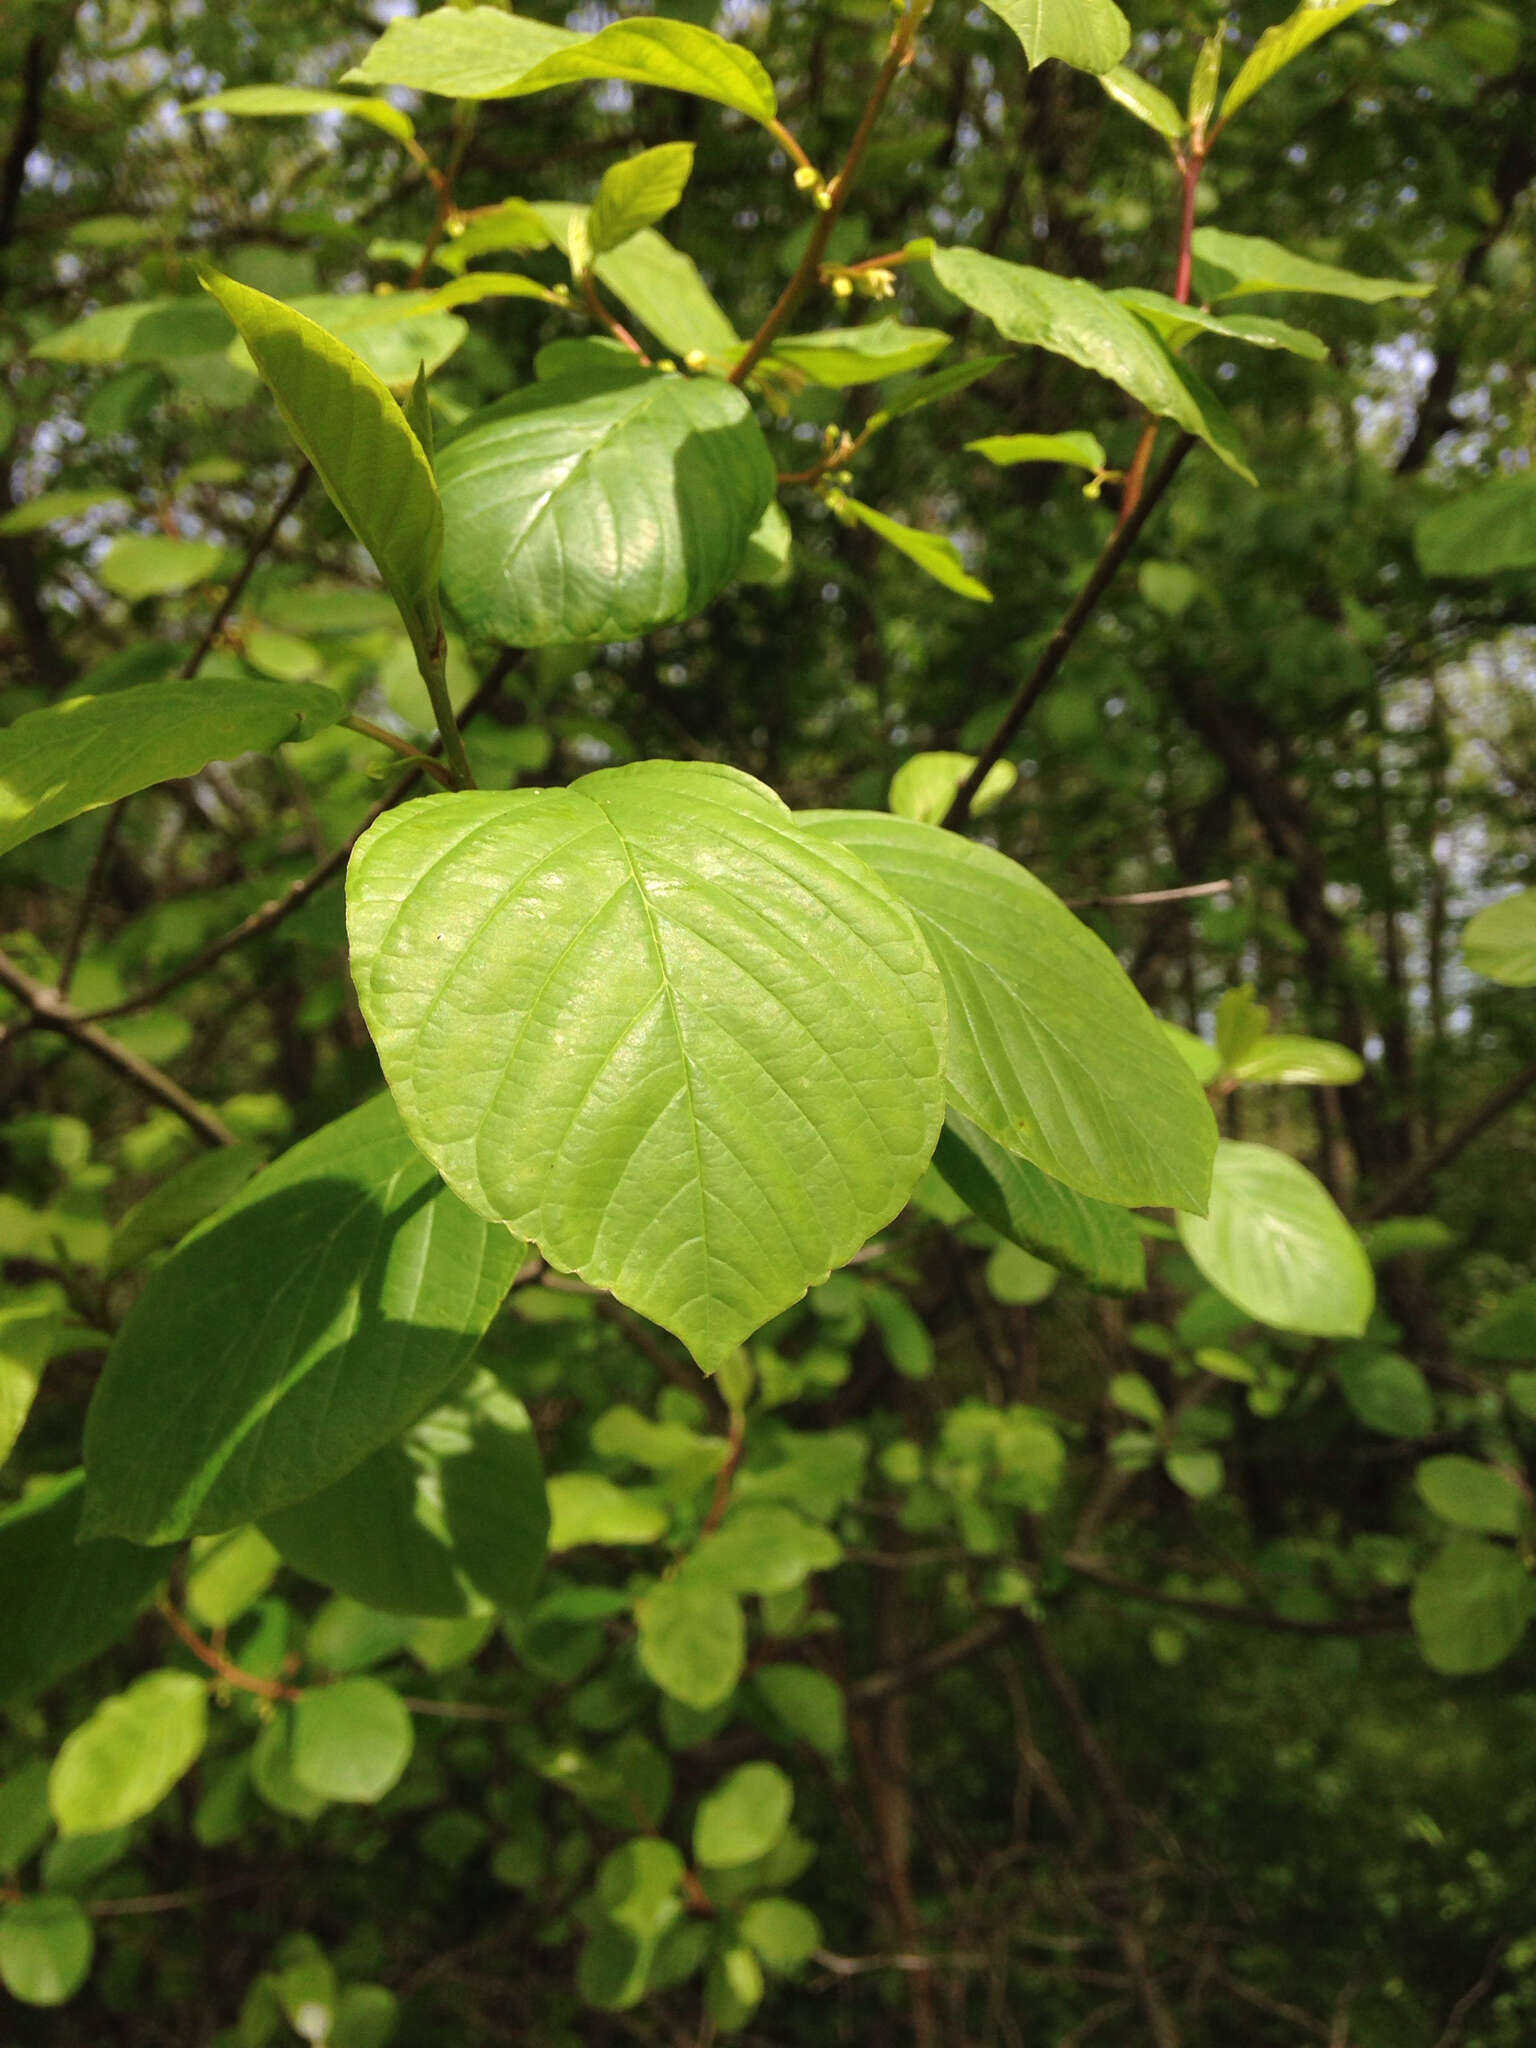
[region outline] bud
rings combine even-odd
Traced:
[[[820,175],[813,166],[806,164],[795,169],[793,181],[797,189],[803,191],[810,190],[822,184]]]
[[[708,359],[706,354],[702,349],[695,348],[688,351],[684,358],[685,366],[691,371],[697,372],[704,370]]]
[[[832,280],[832,289],[834,296],[839,299],[846,300],[852,297],[854,289],[852,279],[844,275],[839,275]]]

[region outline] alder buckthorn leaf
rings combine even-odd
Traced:
[[[757,1761],[741,1765],[710,1792],[700,1803],[693,1831],[693,1852],[698,1863],[709,1869],[728,1869],[754,1862],[771,1852],[788,1827],[794,1802],[794,1787],[785,1773],[772,1763]]]
[[[1109,1292],[1134,1293],[1146,1284],[1145,1256],[1135,1220],[1125,1208],[1098,1201],[1062,1184],[1000,1145],[967,1118],[951,1108],[933,1160],[939,1174],[976,1216],[1026,1251]]]
[[[330,113],[359,118],[383,130],[397,140],[408,141],[414,136],[414,125],[408,115],[383,98],[276,84],[256,84],[229,88],[189,103],[184,110],[187,114],[216,111],[235,116],[264,118],[310,116]]]
[[[691,143],[666,143],[617,162],[603,176],[596,199],[584,222],[590,246],[595,255],[616,247],[669,212],[680,201],[693,169],[694,147]]]
[[[1023,45],[1031,68],[1053,58],[1090,73],[1102,74],[1118,67],[1130,48],[1131,34],[1128,20],[1113,0],[987,0],[987,5],[1012,28]]]
[[[772,792],[742,773],[715,765],[654,762],[587,775],[569,788],[459,794],[416,801],[380,819],[354,850],[347,884],[352,966],[362,1008],[408,1130],[466,1203],[535,1241],[547,1258],[671,1329],[711,1372],[753,1331],[848,1259],[901,1208],[931,1154],[941,1117],[946,1005],[938,975],[913,916],[859,859],[825,840],[808,838]]]
[[[1000,1144],[1070,1187],[1109,1203],[1204,1208],[1217,1132],[1202,1091],[1107,947],[1028,871],[999,853],[932,825],[871,812],[823,811],[800,814],[798,823],[816,839],[839,842],[868,863],[913,910],[945,982],[950,1023],[947,1087],[950,1103]]]
[[[462,1370],[512,1282],[524,1252],[515,1237],[477,1216],[445,1188],[414,1146],[385,1094],[294,1146],[203,1225],[155,1272],[118,1334],[87,1417],[85,1531],[153,1542],[249,1522],[327,1487],[411,1422]]]
[[[1463,956],[1467,968],[1505,986],[1524,987],[1536,985],[1536,889],[1526,889],[1483,908],[1469,921],[1463,936]]]
[[[310,1689],[294,1706],[289,1741],[289,1762],[294,1778],[307,1790],[330,1801],[375,1804],[398,1782],[410,1758],[415,1738],[410,1713],[392,1687],[365,1675]]]
[[[41,2008],[62,2005],[74,1996],[88,1975],[94,1949],[94,1932],[84,1909],[70,1896],[48,1893],[16,1900],[0,1909],[0,1981],[16,2001]]]
[[[64,1836],[97,1834],[126,1825],[152,1810],[201,1755],[207,1736],[207,1686],[193,1671],[161,1670],[139,1679],[121,1693],[108,1697],[64,1740],[50,1772],[49,1801],[56,1823]]]
[[[1320,38],[1377,0],[1309,0],[1296,12],[1261,35],[1234,78],[1222,104],[1222,121],[1226,121],[1276,74]]]

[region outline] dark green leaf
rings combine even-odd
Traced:
[[[1115,1294],[1138,1292],[1145,1284],[1145,1258],[1139,1233],[1129,1211],[1094,1199],[1062,1184],[1000,1145],[958,1111],[950,1109],[934,1157],[934,1166],[975,1215],[1025,1251]]]

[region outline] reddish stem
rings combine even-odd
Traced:
[[[243,1670],[203,1640],[168,1602],[161,1602],[159,1610],[164,1619],[187,1649],[225,1683],[235,1688],[270,1700],[295,1701],[303,1697],[302,1689],[286,1685],[278,1681],[263,1679]]]

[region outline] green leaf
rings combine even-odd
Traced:
[[[1428,1458],[1418,1465],[1414,1483],[1422,1501],[1442,1520],[1459,1529],[1493,1535],[1518,1536],[1526,1515],[1523,1491],[1513,1478],[1496,1468],[1462,1455],[1450,1454]]]
[[[745,1667],[746,1627],[739,1600],[726,1589],[684,1576],[662,1581],[635,1603],[638,1657],[642,1668],[665,1695],[703,1712],[719,1705],[733,1694]]]
[[[1092,434],[1075,430],[1056,434],[1020,434],[989,436],[966,444],[968,451],[979,453],[995,465],[1004,466],[1036,461],[1068,463],[1095,472],[1103,471],[1107,461],[1104,447]]]
[[[986,0],[989,7],[1011,27],[1023,45],[1032,69],[1053,57],[1088,73],[1103,74],[1118,66],[1130,47],[1130,25],[1114,0]]]
[[[1168,1041],[1178,1052],[1202,1088],[1215,1081],[1222,1070],[1221,1057],[1215,1047],[1183,1027],[1161,1020],[1160,1027]]]
[[[1369,278],[1297,255],[1266,238],[1240,235],[1212,227],[1197,228],[1191,241],[1195,262],[1195,293],[1203,301],[1218,301],[1252,294],[1295,292],[1339,297],[1373,304],[1399,297],[1421,296],[1434,288],[1429,284],[1410,280]]]
[[[1310,0],[1289,17],[1263,33],[1233,79],[1222,106],[1223,124],[1276,74],[1320,38],[1376,0]]]
[[[469,634],[522,646],[629,637],[700,610],[736,575],[754,531],[776,492],[776,472],[762,433],[743,394],[718,380],[621,371],[607,378],[562,377],[526,388],[476,417],[442,452],[438,472],[448,530],[443,570],[445,593]]]
[[[1203,138],[1214,108],[1220,78],[1227,22],[1223,16],[1214,31],[1201,41],[1193,70],[1188,99],[1188,114],[1191,127]]]
[[[1365,1063],[1351,1049],[1335,1043],[1301,1036],[1268,1033],[1257,1038],[1245,1053],[1229,1064],[1233,1077],[1246,1084],[1350,1085],[1361,1080]]]
[[[800,826],[818,838],[838,841],[860,857],[912,908],[943,977],[951,1013],[946,1081],[950,1103],[993,1138],[1068,1186],[1107,1202],[1204,1207],[1216,1130],[1202,1092],[1106,946],[1030,873],[998,853],[932,826],[873,813],[812,812],[799,815]]]
[[[813,1956],[822,1945],[822,1930],[814,1914],[795,1900],[780,1896],[767,1896],[752,1900],[740,1917],[741,1934],[768,1970],[775,1974],[794,1976]]]
[[[1215,1025],[1216,1048],[1223,1069],[1230,1070],[1260,1042],[1266,1033],[1269,1020],[1269,1009],[1258,1001],[1251,984],[1226,990],[1218,1004]]]
[[[410,1715],[395,1691],[377,1679],[360,1675],[309,1690],[294,1706],[289,1743],[289,1764],[296,1782],[320,1798],[346,1803],[373,1804],[385,1796],[400,1779],[410,1759],[415,1737]]]
[[[292,1710],[284,1705],[261,1730],[250,1752],[251,1783],[260,1797],[276,1811],[301,1820],[311,1820],[324,1809],[324,1798],[298,1783],[291,1770],[290,1753]]]
[[[992,594],[986,586],[967,572],[959,552],[947,537],[906,526],[838,490],[829,494],[828,502],[839,515],[864,525],[919,566],[929,576],[958,595],[984,602],[992,602]]]
[[[1047,1299],[1054,1289],[1058,1276],[1056,1269],[1014,1243],[1005,1243],[994,1249],[987,1261],[985,1275],[987,1288],[995,1300],[1010,1306],[1034,1306]]]
[[[416,132],[409,116],[386,99],[300,87],[260,84],[226,89],[187,104],[186,114],[215,111],[240,117],[289,117],[336,113],[362,119],[401,141],[411,140]]]
[[[786,1663],[757,1666],[751,1683],[791,1733],[831,1760],[841,1755],[847,1746],[847,1717],[842,1691],[829,1675],[806,1665]]]
[[[1187,131],[1188,123],[1173,100],[1158,88],[1121,63],[1099,74],[1099,82],[1111,99],[1170,141],[1179,142]]]
[[[705,2010],[713,2026],[721,2035],[735,2033],[744,2027],[754,2014],[764,1995],[765,1985],[761,1966],[754,1952],[745,1943],[737,1942],[717,1949],[710,1963],[705,1982]]]
[[[100,696],[74,695],[18,718],[0,734],[0,854],[73,817],[162,782],[198,773],[212,761],[232,759],[248,751],[270,752],[285,742],[308,737],[333,722],[345,708],[334,692],[315,686],[253,678],[236,681],[164,681]]]
[[[109,1277],[130,1268],[155,1251],[179,1239],[195,1225],[234,1197],[263,1162],[262,1149],[253,1143],[238,1143],[205,1153],[184,1166],[127,1211],[115,1227],[103,1271]]]
[[[516,1274],[524,1249],[509,1233],[473,1214],[447,1191],[411,1143],[388,1096],[380,1096],[295,1146],[204,1225],[153,1275],[119,1332],[86,1420],[87,1532],[125,1534],[143,1543],[251,1521],[325,1487],[397,1433],[462,1370]]]
[[[1278,349],[1314,361],[1327,361],[1328,347],[1318,336],[1275,319],[1239,314],[1218,315],[1202,307],[1185,304],[1157,291],[1135,288],[1116,289],[1113,296],[1147,322],[1171,350],[1177,351],[1196,333],[1209,332],[1267,349]]]
[[[443,305],[488,295],[461,289],[469,281],[459,280],[441,291],[409,290],[383,294],[363,293],[304,295],[285,305],[287,311],[316,325],[345,350],[352,361],[381,380],[403,404],[403,392],[424,368],[428,376],[453,354],[469,333],[466,324],[443,310]],[[255,372],[255,360],[245,341],[237,338],[227,350],[227,359],[234,367]],[[515,295],[552,299],[554,295],[523,282]]]
[[[1414,529],[1414,549],[1421,570],[1431,577],[1477,578],[1536,566],[1536,476],[1526,474],[1501,477],[1461,494],[1418,519]]]
[[[559,1474],[548,1482],[548,1502],[551,1521],[547,1548],[556,1553],[589,1544],[608,1545],[648,1544],[661,1538],[668,1525],[666,1509],[596,1474],[575,1472]]]
[[[1134,1293],[1145,1286],[1145,1256],[1136,1223],[1125,1209],[1088,1197],[1047,1176],[1039,1168],[1002,1147],[966,1117],[951,1108],[934,1156],[934,1165],[952,1189],[981,1220],[1022,1249],[1111,1293]]]
[[[759,1761],[739,1766],[701,1801],[694,1824],[693,1847],[695,1861],[709,1870],[735,1869],[767,1855],[781,1839],[789,1824],[794,1802],[794,1787],[785,1773],[773,1764]]]
[[[690,1584],[721,1587],[734,1594],[770,1595],[793,1590],[813,1574],[836,1565],[842,1557],[842,1546],[830,1532],[778,1503],[747,1503],[730,1511],[719,1530],[703,1536],[683,1564],[680,1576]]]
[[[108,1647],[132,1621],[166,1577],[173,1553],[115,1541],[84,1543],[77,1541],[84,1474],[78,1470],[36,1487],[21,1500],[0,1511],[0,1582],[8,1590],[0,1618],[0,1703],[11,1704],[27,1699]]]
[[[447,5],[421,17],[395,20],[343,82],[402,86],[459,99],[512,98],[584,80],[617,79],[681,91],[724,104],[766,124],[775,117],[777,105],[771,79],[753,54],[704,28],[676,20],[649,18],[617,22],[593,35],[584,35],[484,6],[462,9]]]
[[[338,1997],[325,2048],[385,2048],[394,2037],[398,2023],[399,2002],[389,1989],[381,1984],[355,1982],[345,1986]]]
[[[1134,1372],[1119,1372],[1111,1377],[1108,1389],[1110,1401],[1123,1413],[1146,1424],[1154,1430],[1161,1429],[1167,1416],[1164,1405],[1155,1390],[1142,1374]]]
[[[915,379],[902,390],[888,397],[869,423],[871,433],[899,418],[953,396],[1006,363],[1010,358],[1000,355],[988,355],[966,362],[953,364],[925,378]]]
[[[1511,1372],[1505,1384],[1505,1394],[1512,1407],[1526,1420],[1536,1420],[1536,1372],[1527,1370]]]
[[[774,342],[770,359],[800,372],[813,385],[836,388],[860,385],[923,368],[949,346],[952,338],[946,332],[907,325],[889,316],[862,325],[782,337]]]
[[[672,1843],[658,1838],[638,1837],[621,1845],[605,1858],[597,1871],[594,1885],[597,1901],[608,1920],[642,1940],[655,1939],[677,1918],[682,1910],[679,1890],[687,1868],[681,1853]]]
[[[159,362],[220,351],[230,340],[230,324],[221,309],[196,295],[187,297],[145,301],[100,309],[32,344],[33,356],[70,364],[99,366],[121,363]]]
[[[1174,357],[1141,319],[1113,295],[1081,280],[1011,263],[965,248],[938,248],[931,257],[934,274],[942,285],[990,320],[1009,340],[1046,349],[1110,380],[1152,412],[1170,418],[1207,443],[1226,465],[1250,482],[1254,480],[1242,454],[1232,422],[1213,395]]]
[[[56,522],[77,517],[83,513],[106,504],[126,505],[132,502],[123,492],[109,488],[79,488],[48,491],[17,505],[0,517],[0,538],[14,538],[37,532]]]
[[[1431,1668],[1445,1675],[1458,1676],[1487,1672],[1503,1662],[1519,1644],[1531,1616],[1533,1601],[1531,1580],[1517,1557],[1508,1549],[1475,1536],[1454,1535],[1416,1580],[1411,1599],[1411,1616],[1420,1651]]]
[[[614,294],[636,319],[680,358],[700,354],[722,373],[741,347],[740,337],[704,282],[694,262],[653,229],[645,229],[597,258],[593,271],[599,283]],[[539,202],[535,211],[548,236],[569,253],[586,210],[564,202]]]
[[[210,272],[204,282],[234,323],[291,432],[355,535],[372,556],[400,612],[421,660],[434,648],[441,630],[437,585],[443,547],[443,515],[430,462],[388,387],[353,351],[312,320],[264,294]]]
[[[124,1691],[101,1701],[89,1718],[63,1741],[50,1773],[48,1801],[62,1835],[96,1834],[128,1824],[151,1811],[198,1759],[207,1739],[207,1688],[203,1679],[190,1672],[164,1670],[142,1677]]]
[[[0,1874],[10,1880],[52,1834],[52,1820],[47,1801],[48,1762],[43,1756],[32,1756],[0,1781]]]
[[[654,762],[587,775],[568,789],[429,797],[382,817],[354,851],[348,885],[352,968],[364,1014],[411,1133],[467,1202],[530,1236],[550,1259],[674,1331],[711,1372],[754,1330],[848,1258],[901,1208],[932,1150],[942,1106],[943,990],[911,916],[855,858],[802,834],[776,797],[744,774],[711,765]]]
[[[1536,1281],[1514,1290],[1486,1316],[1478,1320],[1462,1340],[1462,1348],[1474,1357],[1504,1360],[1536,1360]]]
[[[1374,1278],[1364,1248],[1324,1188],[1300,1163],[1269,1146],[1223,1140],[1218,1148],[1208,1214],[1203,1220],[1181,1213],[1176,1220],[1183,1245],[1207,1281],[1255,1319],[1281,1329],[1316,1336],[1358,1336],[1365,1330],[1374,1302]]]
[[[162,534],[127,534],[115,539],[96,571],[99,580],[114,593],[133,603],[152,596],[179,594],[208,579],[224,554],[221,546],[213,542],[185,540]]]
[[[591,252],[596,256],[616,247],[666,215],[680,200],[692,174],[695,146],[690,143],[667,143],[645,150],[610,167],[602,179],[596,199],[584,223]]]
[[[1536,986],[1536,889],[1526,889],[1482,909],[1469,921],[1463,936],[1463,957],[1469,970],[1508,987]]]
[[[25,2006],[50,2007],[67,2003],[80,1988],[89,1972],[94,1950],[94,1934],[90,1921],[79,1903],[65,1896],[45,1894],[11,1903],[0,1909],[0,1978],[9,1994]]]
[[[1200,1500],[1210,1498],[1220,1491],[1225,1479],[1223,1461],[1217,1453],[1203,1449],[1172,1450],[1164,1459],[1164,1468],[1169,1479],[1190,1498]]]
[[[195,1540],[192,1546],[186,1581],[186,1605],[193,1618],[209,1629],[223,1629],[245,1612],[269,1587],[281,1562],[278,1551],[257,1528],[249,1526],[217,1536]]]
[[[531,298],[557,305],[564,303],[555,292],[527,277],[498,271],[483,271],[456,278],[422,296],[419,312],[428,315],[493,298]],[[408,411],[408,417],[430,459],[433,451],[422,437],[417,421]]]
[[[878,1285],[867,1289],[864,1297],[871,1321],[877,1329],[886,1355],[897,1370],[907,1379],[924,1379],[931,1376],[935,1365],[934,1344],[926,1325],[905,1297],[894,1289]]]
[[[61,1288],[46,1282],[0,1305],[0,1465],[8,1458],[29,1416],[43,1371],[54,1348],[66,1305]]]
[[[1370,1351],[1339,1359],[1335,1370],[1343,1396],[1354,1416],[1365,1426],[1393,1438],[1412,1439],[1428,1435],[1434,1427],[1436,1416],[1434,1397],[1422,1372],[1412,1362],[1396,1354]]]

